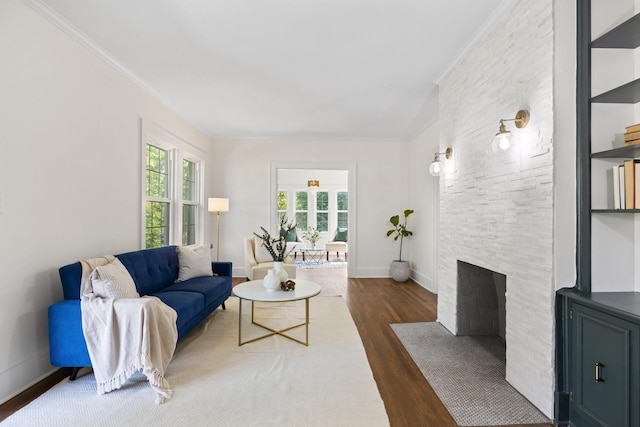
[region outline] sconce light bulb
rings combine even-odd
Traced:
[[[434,160],[431,164],[429,168],[429,172],[430,172],[432,176],[439,176],[442,171],[442,164],[443,163],[438,160]]]
[[[500,132],[496,134],[493,141],[492,146],[493,151],[497,153],[501,153],[509,150],[511,144],[510,137],[511,133],[508,131],[504,132]]]

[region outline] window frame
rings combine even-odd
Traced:
[[[169,202],[169,240],[168,245],[183,245],[183,205],[196,206],[196,217],[195,244],[203,244],[205,233],[205,207],[204,198],[205,154],[197,148],[158,126],[143,120],[141,136],[141,202],[141,239],[140,248],[146,248],[146,203],[156,201]],[[146,189],[146,157],[147,145],[152,145],[167,151],[169,156],[168,181],[169,199],[147,196]],[[184,200],[183,195],[183,159],[195,163],[195,173],[196,187],[194,191],[196,200]]]

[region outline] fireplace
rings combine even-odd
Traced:
[[[458,260],[457,283],[457,335],[470,335],[499,336],[505,340],[506,320],[506,275],[495,272],[481,267]]]

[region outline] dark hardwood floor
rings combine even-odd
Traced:
[[[332,292],[344,286],[343,295],[362,339],[370,365],[386,408],[392,427],[437,427],[456,426],[455,422],[414,363],[390,327],[391,323],[436,321],[437,296],[411,281],[404,283],[397,283],[390,279],[346,279],[346,269],[299,270],[298,277],[323,282],[331,283]],[[65,372],[59,371],[47,379],[0,406],[0,421],[30,402],[64,377]],[[234,278],[234,285],[246,280],[242,278]]]

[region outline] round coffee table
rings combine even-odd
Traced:
[[[295,289],[290,291],[277,290],[275,291],[268,291],[264,286],[262,280],[257,280],[245,282],[237,285],[233,287],[233,293],[240,299],[239,304],[239,331],[238,346],[275,335],[279,335],[294,341],[308,346],[309,304],[309,299],[319,294],[322,288],[316,283],[311,281],[300,279],[295,279]],[[263,302],[286,302],[300,300],[305,300],[305,321],[281,330],[276,330],[255,321],[254,314],[254,304],[256,301]],[[251,323],[264,329],[271,333],[242,342],[242,300],[249,300],[252,302],[251,306]],[[285,334],[285,332],[302,326],[305,326],[305,341],[300,340]]]

